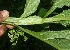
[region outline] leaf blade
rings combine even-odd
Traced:
[[[18,26],[19,29],[21,29],[23,31],[51,45],[51,46],[55,47],[56,49],[70,49],[70,45],[69,45],[70,44],[70,40],[68,41],[66,39],[63,38],[63,39],[62,38],[59,38],[59,39],[58,38],[54,38],[54,39],[47,39],[47,36],[44,36],[39,34],[43,34],[43,32],[34,32],[34,31],[30,31],[31,30],[25,29]],[[46,34],[47,34],[47,32],[49,32],[49,35],[51,31],[46,31]],[[67,41],[68,43],[66,43]],[[69,32],[70,32],[70,29]],[[62,36],[63,37],[64,35]],[[52,32],[52,33],[54,33]],[[44,38],[44,37],[46,37]],[[57,40],[55,41],[55,40]],[[56,31],[57,32],[57,31]],[[60,32],[61,33],[61,32]],[[70,33],[69,33],[70,34]],[[69,37],[70,38],[70,37]],[[45,39],[46,38],[46,39]],[[61,39],[62,39],[62,40]],[[61,45],[60,45],[61,44]]]
[[[26,4],[25,7],[24,12],[21,16],[21,18],[26,17],[30,15],[36,11],[38,6],[40,2],[40,0],[26,0]]]
[[[53,0],[55,1],[53,5],[50,9],[46,14],[44,17],[46,17],[52,13],[56,8],[61,8],[66,5],[67,6],[69,7],[70,5],[70,0]]]
[[[66,10],[63,11],[63,12],[57,15],[53,16],[53,18],[65,18],[63,17],[68,18],[66,17],[70,18],[70,9]],[[64,21],[60,21],[58,22],[65,26],[69,25],[70,23],[70,21],[68,20]]]

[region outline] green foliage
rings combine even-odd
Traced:
[[[70,41],[69,43],[70,40],[66,40],[69,39],[70,39],[70,35],[68,34],[70,34],[70,30],[66,30],[58,31],[48,31],[40,32],[36,32],[25,29],[21,28],[23,27],[18,27],[18,28],[27,33],[43,41],[47,43],[60,50],[63,49],[70,49]]]
[[[53,5],[50,9],[46,14],[44,17],[48,16],[50,14],[57,8],[61,8],[66,5],[66,6],[70,6],[70,0],[52,0],[54,1]]]
[[[40,9],[37,15],[41,17],[42,17],[46,14],[47,10],[43,8],[40,8]]]
[[[22,17],[26,17],[30,15],[36,11],[38,6],[40,2],[40,0],[26,0],[26,5],[25,6],[24,13],[20,16]]]
[[[37,9],[40,2],[40,0],[26,0],[26,2],[25,6],[24,11],[20,17],[21,18],[10,17],[4,22],[2,23],[5,24],[12,24],[17,28],[13,28],[15,29],[9,31],[8,35],[10,39],[10,42],[12,42],[12,45],[16,45],[20,36],[23,36],[24,38],[25,43],[28,39],[28,37],[24,34],[27,34],[37,38],[38,39],[39,39],[50,45],[59,50],[69,50],[70,48],[70,40],[67,39],[70,39],[70,28],[67,27],[70,27],[70,6],[69,8],[70,4],[70,0],[52,0],[53,5],[52,6],[49,10],[48,9],[41,8],[39,7],[40,8],[38,12],[36,12]],[[56,11],[54,11],[56,9],[57,10],[58,8],[62,9],[64,6],[68,6],[66,8],[68,7],[68,9],[66,10],[63,9],[63,12],[59,13],[61,14],[56,14],[52,15],[53,10],[55,13]],[[48,16],[51,14],[52,17]],[[58,26],[54,24],[56,24],[60,25]],[[40,24],[41,27],[39,27]],[[63,30],[62,28],[63,25]],[[47,13],[47,9],[48,11]],[[46,25],[46,29],[45,27]],[[35,12],[37,13],[34,13]],[[31,15],[33,16],[30,16]],[[46,18],[47,17],[49,18]]]
[[[69,4],[70,0],[63,0],[65,1],[61,0],[55,0],[54,7],[54,8],[59,7],[57,8],[62,8],[64,5],[69,6],[70,6],[70,2]]]
[[[63,20],[65,16],[65,18],[69,18],[70,16],[70,9],[66,10],[65,10],[61,13],[57,15],[53,16],[53,18],[63,18]],[[66,21],[60,21],[58,22],[65,26],[70,24],[70,20]]]

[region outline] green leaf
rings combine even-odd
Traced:
[[[37,15],[41,17],[44,17],[45,13],[46,15],[47,10],[43,8],[40,8],[40,9]]]
[[[70,40],[66,40],[67,38],[70,39],[70,35],[68,34],[70,34],[70,30],[57,31],[50,31],[38,32],[31,31],[27,29],[21,28],[23,27],[18,26],[18,28],[27,33],[45,42],[49,44],[57,49],[65,49],[63,48],[68,49],[70,49]]]
[[[57,18],[64,17],[69,17],[70,19],[70,9],[66,10],[65,10],[61,13],[57,15],[53,16],[53,17]]]
[[[53,18],[64,18],[64,17],[68,18],[66,17],[70,18],[70,9],[66,10],[65,10],[61,13],[57,15],[53,16]],[[66,20],[68,21],[60,21],[58,22],[65,26],[70,24],[70,20]]]
[[[61,8],[65,5],[68,6],[70,6],[70,0],[56,0],[54,4],[54,8],[58,8],[56,7]]]
[[[66,6],[70,6],[70,0],[53,0],[55,1],[53,5],[50,9],[46,14],[44,17],[45,17],[52,13],[57,7],[60,8],[61,8],[66,5]]]
[[[66,30],[58,31],[49,31],[39,32],[35,32],[28,30],[27,29],[27,33],[31,34],[31,35],[35,36],[34,35],[39,37],[42,38],[43,38],[43,40],[53,39],[58,38],[70,39],[70,30]],[[32,33],[30,33],[30,32],[31,32]]]
[[[25,6],[24,13],[20,16],[22,17],[26,17],[30,15],[36,11],[38,6],[40,2],[40,0],[26,0],[26,5]]]
[[[48,41],[50,41],[50,42],[58,46],[58,50],[69,50],[70,48],[70,40],[68,39],[53,39]]]
[[[70,20],[70,18],[66,17],[55,18],[51,17],[53,18],[42,18],[38,16],[31,16],[27,18],[9,18],[5,21],[11,23],[12,23],[16,25],[29,25],[40,24],[47,23],[51,23],[63,20]],[[3,23],[5,23],[4,21]]]

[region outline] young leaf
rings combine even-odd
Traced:
[[[53,5],[50,9],[46,14],[44,17],[48,16],[50,14],[58,7],[58,8],[62,8],[64,5],[69,6],[70,6],[70,0],[55,0],[54,4]]]
[[[16,29],[17,30],[14,29],[12,30],[10,30],[8,34],[9,38],[10,38],[10,42],[12,42],[12,45],[16,45],[19,37],[20,35],[23,36],[24,36],[24,32],[20,30]]]
[[[40,0],[26,0],[26,5],[25,6],[24,13],[20,16],[22,17],[26,17],[30,15],[36,11],[38,6],[40,2]]]

